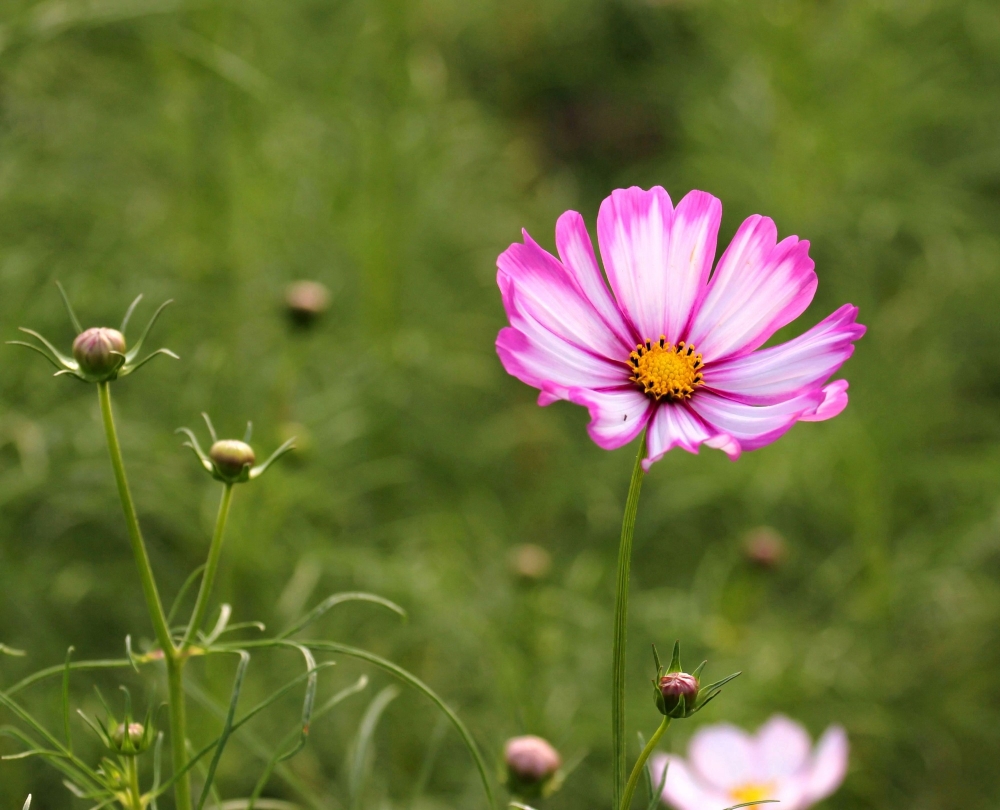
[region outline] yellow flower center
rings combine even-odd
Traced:
[[[682,341],[675,346],[667,341],[662,334],[657,342],[648,340],[638,345],[628,359],[632,368],[631,380],[641,386],[646,394],[658,401],[664,398],[676,402],[690,399],[696,387],[704,384],[701,370],[703,366],[702,355],[695,352],[695,347]]]
[[[741,803],[756,802],[771,798],[774,790],[773,783],[756,784],[750,783],[731,790],[729,795],[733,801],[737,803]]]

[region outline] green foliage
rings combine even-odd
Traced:
[[[61,279],[85,327],[115,323],[134,295],[177,300],[155,335],[182,357],[115,383],[124,456],[167,605],[207,553],[217,493],[170,431],[209,410],[225,435],[252,417],[264,448],[298,435],[299,450],[250,489],[236,492],[216,599],[238,606],[233,619],[286,627],[329,592],[375,592],[406,608],[410,621],[350,603],[318,619],[310,637],[344,638],[404,665],[452,705],[494,760],[509,734],[539,732],[570,756],[590,752],[546,808],[605,808],[610,800],[609,705],[615,552],[633,449],[606,454],[588,442],[583,409],[563,404],[537,409],[532,391],[503,374],[491,345],[504,319],[493,279],[495,256],[525,228],[549,247],[557,214],[576,207],[592,226],[600,199],[617,185],[662,183],[676,199],[692,186],[714,192],[725,204],[722,242],[753,212],[812,242],[821,286],[804,326],[850,300],[871,329],[846,367],[853,402],[834,422],[798,425],[783,441],[731,463],[719,453],[671,454],[648,473],[633,548],[627,728],[652,732],[659,718],[648,702],[648,642],[676,636],[695,657],[745,674],[703,712],[665,737],[677,751],[696,726],[725,719],[752,726],[780,709],[818,731],[843,722],[852,740],[852,771],[830,808],[989,808],[1000,800],[994,769],[1000,750],[1000,498],[1000,332],[1000,237],[1000,11],[987,0],[879,0],[873,3],[721,0],[269,1],[11,0],[0,18],[0,316],[5,341],[27,323],[61,347],[74,337],[51,283]],[[71,703],[97,714],[88,684],[139,686],[121,646],[130,633],[140,655],[152,642],[91,389],[9,346],[0,382],[0,641],[0,688],[46,666],[51,676],[16,691],[17,704],[61,730],[59,680],[72,642]],[[257,806],[348,806],[348,751],[366,707],[358,699],[315,721],[307,747],[276,769]],[[432,736],[436,707],[407,690],[386,707],[369,744],[375,755],[362,803],[408,806]],[[301,714],[305,677],[235,732],[217,768],[226,795],[248,795]],[[457,733],[448,732],[417,805],[481,807],[481,784]],[[71,798],[43,762],[0,762],[0,806],[70,807]],[[226,656],[188,664],[204,692],[190,719],[193,748],[213,747],[233,682]],[[300,277],[320,279],[334,293],[329,311],[310,328],[292,326],[281,310],[284,284]],[[290,679],[296,650],[256,656],[243,699],[253,706]],[[378,692],[390,679],[342,657],[319,681],[318,708],[368,671]],[[779,566],[760,568],[742,553],[748,531],[773,526],[788,548]],[[541,580],[514,573],[509,553],[522,542],[547,548],[554,566]],[[73,717],[74,756],[93,763],[97,748]],[[5,738],[0,754],[23,750]]]

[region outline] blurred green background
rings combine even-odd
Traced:
[[[411,0],[5,0],[0,29],[0,321],[4,340],[30,325],[68,347],[72,334],[51,281],[61,279],[87,325],[117,322],[135,294],[147,294],[136,323],[164,298],[176,298],[151,339],[178,352],[114,386],[126,461],[166,600],[204,556],[218,493],[171,431],[209,411],[222,432],[237,437],[252,418],[260,454],[297,432],[303,449],[258,482],[238,490],[217,596],[235,604],[234,621],[259,619],[276,629],[333,590],[371,589],[407,607],[408,624],[369,605],[346,606],[322,621],[316,633],[376,650],[413,669],[457,707],[494,763],[506,736],[530,731],[550,738],[569,760],[587,754],[549,810],[604,808],[609,800],[609,646],[617,534],[634,447],[606,454],[585,437],[586,412],[566,403],[539,410],[532,390],[503,374],[492,345],[504,318],[494,280],[496,256],[525,228],[550,248],[556,216],[573,207],[593,225],[600,200],[616,186],[664,184],[676,200],[693,187],[714,192],[726,206],[720,244],[753,212],[812,242],[821,287],[793,334],[849,300],[870,329],[846,369],[852,405],[834,422],[800,425],[778,443],[730,463],[720,452],[672,453],[647,476],[637,529],[630,634],[629,727],[651,733],[658,720],[648,695],[649,644],[682,640],[688,662],[710,659],[708,674],[744,673],[709,710],[671,730],[668,745],[680,752],[694,727],[725,719],[752,727],[781,710],[818,732],[837,721],[852,739],[851,772],[828,808],[994,808],[1000,800],[1000,328],[1000,6],[988,0]],[[30,655],[0,660],[0,685],[61,660],[70,643],[79,658],[122,655],[124,635],[150,636],[101,433],[94,389],[51,374],[41,358],[8,346],[0,353],[0,640]],[[405,690],[382,716],[364,784],[348,777],[360,717],[387,679],[372,671],[370,688],[315,725],[310,745],[289,767],[311,799],[275,776],[266,795],[320,808],[482,807],[471,760],[425,700]],[[43,763],[0,762],[0,806],[79,807]],[[315,278],[332,290],[331,310],[310,329],[292,328],[282,307],[287,282]],[[239,740],[221,762],[224,796],[247,795],[261,764]],[[250,664],[251,694],[258,697],[302,666],[292,655],[259,655]],[[205,691],[226,699],[234,662],[220,660],[191,668]],[[265,742],[294,727],[299,707],[291,700],[250,727]],[[74,703],[95,712],[91,683],[141,685],[123,674],[74,680]],[[517,573],[517,547],[529,542],[551,554],[550,570]],[[786,553],[770,567],[748,558],[747,542],[778,536]],[[322,696],[351,683],[365,668],[344,660],[323,677]],[[24,698],[58,725],[56,682]],[[209,740],[218,720],[193,708],[195,741]]]

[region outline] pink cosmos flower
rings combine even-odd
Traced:
[[[753,735],[727,723],[705,727],[696,732],[689,745],[687,760],[675,756],[657,755],[651,760],[650,767],[654,784],[659,785],[663,776],[663,768],[669,763],[662,799],[679,810],[722,810],[735,804],[770,799],[778,799],[780,810],[803,810],[834,792],[844,779],[848,760],[848,743],[844,729],[834,726],[826,730],[814,750],[807,732],[802,726],[781,715],[775,715]]]
[[[857,308],[846,304],[800,337],[768,349],[759,348],[779,329],[798,317],[809,306],[818,283],[806,241],[790,236],[779,242],[773,220],[755,215],[744,221],[713,271],[722,202],[705,192],[692,191],[674,207],[664,188],[615,190],[601,205],[596,231],[609,287],[597,263],[592,244],[580,213],[567,210],[556,224],[557,260],[523,232],[524,242],[512,244],[498,259],[498,281],[510,326],[500,330],[496,349],[507,372],[539,390],[540,406],[562,399],[586,406],[590,413],[589,436],[604,449],[620,448],[648,427],[646,469],[676,445],[696,454],[701,443],[724,450],[732,459],[776,440],[798,421],[821,421],[839,414],[847,404],[846,380],[827,381],[849,357],[866,328],[856,322]]]

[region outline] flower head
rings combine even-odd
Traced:
[[[291,438],[285,442],[264,462],[255,466],[256,455],[249,443],[252,436],[252,423],[248,423],[243,440],[219,439],[212,422],[207,413],[201,415],[206,423],[213,442],[207,455],[203,450],[195,434],[189,428],[180,428],[176,431],[186,435],[188,440],[182,444],[191,449],[195,454],[203,468],[217,480],[229,484],[242,483],[256,478],[263,474],[272,463],[295,447],[295,437]]]
[[[326,311],[329,305],[330,297],[329,290],[319,282],[307,280],[302,280],[290,284],[286,290],[285,300],[288,313],[293,322],[300,326],[308,326]]]
[[[701,686],[700,675],[707,662],[703,662],[691,673],[684,672],[680,662],[680,642],[675,642],[669,667],[663,668],[654,644],[653,654],[657,677],[653,679],[655,705],[661,714],[674,718],[684,718],[689,717],[699,711],[719,694],[723,686],[741,674],[737,672],[706,686]]]
[[[143,723],[133,719],[130,694],[125,687],[121,687],[125,697],[124,719],[120,723],[105,702],[106,719],[102,721],[99,717],[92,720],[80,711],[79,713],[82,718],[110,752],[122,756],[133,757],[146,751],[152,743],[155,737],[151,713],[148,709]],[[99,691],[97,696],[105,703]]]
[[[776,331],[798,317],[811,302],[817,283],[808,243],[793,236],[778,242],[776,226],[768,217],[752,216],[742,224],[712,273],[721,214],[721,201],[702,191],[692,191],[674,207],[664,188],[617,190],[602,203],[598,218],[598,240],[608,284],[600,271],[582,216],[568,210],[556,225],[557,260],[524,233],[524,242],[511,245],[498,259],[498,281],[510,326],[500,330],[496,348],[507,372],[540,391],[539,405],[562,399],[586,406],[590,412],[589,434],[604,449],[619,448],[647,429],[647,468],[675,446],[696,453],[701,444],[724,450],[731,458],[773,442],[798,421],[821,421],[839,414],[847,404],[847,381],[826,382],[850,355],[866,327],[856,323],[857,308],[847,304],[796,339],[770,348],[759,349]]]
[[[63,354],[42,335],[32,330],[21,327],[21,331],[35,338],[41,345],[20,341],[8,341],[9,344],[24,346],[43,355],[57,370],[55,376],[69,375],[86,382],[108,382],[132,373],[156,356],[162,354],[178,360],[178,355],[163,347],[151,353],[141,360],[137,359],[146,337],[162,311],[171,301],[166,301],[156,310],[137,342],[130,350],[126,350],[125,332],[132,314],[143,297],[139,295],[128,308],[119,329],[104,327],[95,327],[83,329],[61,285],[56,283],[71,322],[78,333],[72,345],[72,357]]]
[[[781,810],[803,810],[834,792],[845,777],[848,758],[848,743],[844,729],[835,726],[827,729],[814,749],[806,731],[801,725],[781,715],[775,715],[753,735],[729,724],[707,726],[695,733],[689,745],[687,758],[662,755],[654,757],[650,766],[654,784],[664,784],[662,799],[679,810],[703,810],[768,799],[779,801]],[[663,770],[668,765],[666,779],[663,783]]]

